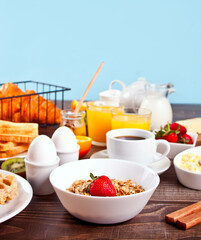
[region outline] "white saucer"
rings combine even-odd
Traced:
[[[170,162],[169,158],[165,157],[159,161],[149,164],[148,167],[149,167],[153,170],[159,175],[163,173],[168,170],[171,164],[171,160]],[[92,154],[90,158],[92,159],[97,158],[108,158],[107,150],[105,149],[106,150],[102,150],[97,152],[93,154]]]

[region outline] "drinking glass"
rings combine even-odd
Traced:
[[[122,107],[119,107],[117,103],[117,105],[110,104],[106,102],[102,101],[94,101],[92,102],[88,102],[87,107],[87,120],[88,132],[88,136],[92,138],[92,144],[95,145],[102,146],[106,146],[106,133],[111,130],[111,125],[112,115],[111,110],[114,109],[122,109]]]
[[[148,130],[150,129],[151,117],[151,111],[147,109],[141,108],[123,108],[121,109],[113,109],[111,110],[112,114],[112,129],[128,128],[132,128]]]

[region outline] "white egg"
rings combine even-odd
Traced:
[[[77,147],[77,141],[75,136],[71,129],[65,126],[63,126],[56,129],[52,136],[52,140],[54,143],[57,150],[58,151],[62,151],[66,152],[75,151],[75,150]]]
[[[31,161],[37,163],[50,163],[56,161],[57,155],[55,146],[51,139],[48,136],[44,135],[39,135],[32,141],[29,147],[27,157],[28,161]]]

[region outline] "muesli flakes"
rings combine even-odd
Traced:
[[[113,179],[111,179],[111,181],[116,191],[116,196],[122,196],[140,193],[146,191],[139,185],[138,185],[135,183],[130,179],[126,180],[128,181],[124,181]],[[65,190],[72,193],[84,195],[91,196],[89,189],[89,186],[92,182],[92,180],[84,180],[80,179],[82,180],[75,180],[71,186],[67,189]]]

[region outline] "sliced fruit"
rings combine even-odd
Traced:
[[[1,169],[12,172],[19,175],[23,177],[25,177],[26,173],[25,175],[25,167],[24,158],[10,158],[6,160],[2,163],[1,168]]]
[[[75,110],[79,102],[80,101],[74,100],[71,102],[71,109],[74,110]],[[80,110],[85,111],[87,107],[87,106],[86,102],[83,102],[80,107]]]
[[[76,136],[77,142],[78,143],[80,147],[79,154],[79,159],[83,158],[89,151],[91,147],[92,143],[92,139],[90,137],[84,136]]]

